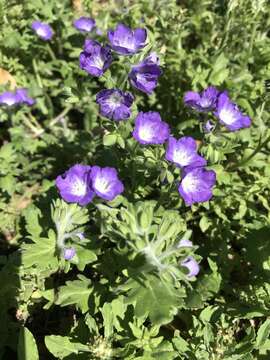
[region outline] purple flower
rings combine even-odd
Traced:
[[[27,89],[23,88],[19,89],[18,89],[14,92],[8,92],[10,91],[5,92],[0,95],[0,104],[10,106],[20,104],[25,104],[30,106],[34,104],[35,102],[35,100],[29,97],[27,93]]]
[[[209,133],[212,132],[212,131],[215,127],[215,125],[209,120],[203,125],[203,129],[205,133]]]
[[[85,71],[93,76],[99,77],[103,75],[103,74],[109,67],[112,61],[111,49],[107,46],[103,47],[96,41],[90,39],[86,39],[84,47],[84,51],[81,52],[79,60],[81,69],[85,70]]]
[[[129,92],[124,93],[124,92],[118,89],[106,89],[100,91],[96,96],[96,101],[99,105],[99,110],[101,115],[107,118],[117,121],[124,120],[129,118],[131,114],[131,107],[134,100],[133,96]]]
[[[188,91],[184,96],[184,101],[186,105],[198,111],[206,111],[215,110],[216,108],[217,98],[219,93],[217,89],[215,87],[211,86],[205,90],[200,93],[192,91]]]
[[[37,21],[34,21],[31,26],[32,28],[40,38],[46,41],[51,39],[53,35],[53,31],[51,27],[48,24]]]
[[[128,55],[137,53],[141,49],[146,45],[147,34],[146,29],[138,28],[133,31],[128,27],[122,24],[118,24],[115,30],[113,32],[112,30],[108,31],[108,38],[110,42],[112,49],[116,52],[121,55]]]
[[[188,256],[187,258],[182,261],[181,262],[181,266],[185,267],[187,268],[189,272],[188,271],[187,277],[191,278],[192,277],[197,276],[200,270],[200,268],[198,263],[192,256]]]
[[[19,100],[17,95],[16,92],[10,92],[9,91],[2,93],[0,96],[0,104],[2,105],[6,105],[11,106],[19,103]]]
[[[27,89],[23,88],[19,89],[17,89],[16,93],[17,99],[18,97],[18,102],[21,103],[31,106],[35,104],[35,100],[28,96],[28,94]]]
[[[111,64],[112,60],[112,55],[109,46],[104,47],[98,42],[91,39],[85,39],[84,50],[80,55],[80,67],[91,75],[99,77],[108,69]]]
[[[118,179],[118,175],[116,169],[111,167],[106,167],[102,168],[98,166],[93,166],[91,172],[92,187],[97,195],[103,199],[109,201],[113,200],[116,196],[120,194],[124,191],[124,187],[122,182]]]
[[[179,248],[184,247],[193,247],[193,244],[190,240],[186,239],[181,239],[181,240],[178,245],[177,247]]]
[[[166,159],[176,164],[178,167],[183,168],[187,166],[197,167],[206,165],[206,160],[201,156],[197,154],[197,145],[195,140],[191,137],[183,137],[178,140],[173,137],[170,137],[168,143],[165,156]]]
[[[61,196],[66,202],[73,203],[77,203],[83,206],[88,204],[92,200],[94,196],[94,192],[91,186],[91,178],[90,180],[91,167],[83,165],[76,164],[67,171],[62,175],[59,175],[56,179],[56,185]]]
[[[168,138],[170,133],[170,129],[168,124],[162,120],[159,113],[150,111],[145,113],[139,112],[135,120],[135,126],[134,130],[132,134],[137,141],[142,144],[163,144]]]
[[[75,20],[73,23],[74,27],[78,30],[82,32],[91,32],[96,25],[95,20],[91,18],[85,17],[80,17],[80,18]]]
[[[129,76],[131,85],[139,90],[148,94],[151,94],[156,87],[157,86],[158,78],[162,73],[162,72],[159,66],[159,62],[158,58],[155,53],[151,53],[148,57],[138,64],[132,67],[131,73],[130,71]]]
[[[75,248],[65,248],[63,253],[64,257],[64,259],[68,261],[72,259],[76,254],[76,252]]]
[[[178,189],[179,193],[183,198],[186,204],[187,205],[191,205],[194,203],[198,203],[208,201],[212,196],[212,188],[215,184],[216,180],[216,173],[212,170],[207,170],[204,168],[193,168],[193,169],[186,171]]]
[[[85,239],[85,237],[83,232],[79,232],[74,235],[76,236],[80,239],[78,240],[81,240]]]
[[[219,95],[218,99],[217,108],[215,114],[218,118],[219,119],[221,124],[225,125],[225,127],[231,131],[236,131],[242,128],[245,128],[250,127],[251,123],[251,119],[247,116],[243,115],[242,113],[237,106],[237,105],[232,102],[226,92],[224,92]]]

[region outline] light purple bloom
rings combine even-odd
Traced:
[[[82,32],[91,32],[96,25],[96,23],[94,19],[87,17],[80,17],[80,18],[75,20],[73,23],[74,27],[78,30]]]
[[[188,271],[187,277],[191,278],[192,277],[197,276],[200,270],[200,268],[198,263],[192,256],[188,256],[187,258],[182,261],[181,262],[181,266],[185,267],[187,268],[189,272]]]
[[[103,74],[109,67],[112,61],[111,49],[107,46],[103,47],[101,44],[96,41],[90,39],[86,39],[84,47],[84,51],[81,52],[79,60],[81,69],[85,70],[85,71],[93,76],[99,77],[103,75]]]
[[[237,106],[237,105],[232,102],[226,92],[224,92],[219,95],[218,99],[217,108],[215,114],[218,118],[219,119],[221,124],[225,125],[225,127],[231,131],[236,131],[242,128],[245,128],[250,127],[251,123],[251,119],[247,116],[243,115],[242,113]]]
[[[76,252],[75,248],[65,248],[64,251],[63,256],[64,254],[64,259],[68,261],[72,259],[76,254]]]
[[[18,102],[21,103],[31,106],[35,104],[35,100],[28,96],[28,94],[27,89],[23,88],[19,89],[17,89],[16,93],[17,99],[18,97]]]
[[[146,45],[147,34],[146,29],[138,28],[133,31],[128,27],[122,24],[118,24],[115,30],[108,30],[108,38],[110,42],[112,49],[116,52],[121,55],[128,55],[137,53],[141,49]]]
[[[203,129],[205,133],[209,133],[212,132],[212,131],[215,127],[215,125],[209,120],[203,125]]]
[[[181,240],[178,245],[177,247],[179,248],[184,247],[193,247],[193,244],[190,240],[186,239],[181,239]]]
[[[85,237],[83,232],[79,232],[74,235],[76,236],[80,239],[78,240],[81,240],[85,239]]]
[[[200,93],[192,91],[188,91],[184,96],[184,101],[186,105],[198,111],[207,111],[214,110],[216,109],[216,105],[219,92],[218,91],[215,87],[211,86],[205,90]]]
[[[129,77],[131,85],[139,90],[148,94],[151,94],[156,87],[157,86],[158,78],[162,73],[162,72],[159,66],[159,62],[158,58],[155,53],[151,53],[148,57],[138,64],[132,67],[130,74],[129,72]]]
[[[142,144],[163,144],[168,138],[170,133],[170,129],[168,124],[162,120],[159,113],[150,111],[145,113],[139,112],[135,120],[135,126],[134,130],[132,134],[137,141]]]
[[[198,203],[207,201],[211,199],[212,195],[212,188],[215,184],[216,180],[216,173],[212,170],[207,170],[204,168],[193,168],[193,169],[186,171],[178,189],[179,192],[182,197],[187,205],[191,205],[194,203]]]
[[[13,92],[5,91],[7,92],[3,92],[0,96],[0,104],[3,105],[11,106],[19,103],[19,99],[16,93],[17,92]]]
[[[117,121],[124,120],[129,118],[131,114],[131,108],[134,98],[131,94],[127,92],[125,93],[118,89],[106,89],[100,91],[96,96],[96,101],[99,105],[99,110],[101,115],[109,119]]]
[[[173,137],[169,137],[168,144],[166,151],[165,158],[169,161],[175,163],[178,167],[183,168],[187,166],[197,167],[206,165],[206,160],[201,156],[197,154],[197,145],[195,140],[191,137],[183,137],[178,140]]]
[[[40,22],[41,21],[34,21],[31,26],[32,28],[40,38],[46,41],[50,40],[51,39],[53,35],[53,31],[51,27],[48,24]]]
[[[18,89],[14,92],[8,92],[10,91],[5,92],[0,95],[0,105],[6,105],[10,106],[20,104],[25,104],[31,106],[35,103],[35,100],[29,97],[27,91],[27,89],[23,88],[19,89]]]
[[[93,166],[91,172],[92,187],[97,195],[103,199],[109,201],[113,200],[116,196],[120,194],[124,191],[124,187],[122,182],[118,179],[118,175],[116,169],[111,167],[106,167],[102,168],[98,166]]]
[[[56,179],[56,185],[61,196],[66,202],[73,203],[77,203],[83,206],[88,204],[92,200],[94,196],[94,192],[91,186],[91,178],[90,180],[91,167],[84,165],[76,164],[63,174],[64,175],[59,175]]]

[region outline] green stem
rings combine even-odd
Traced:
[[[34,71],[34,72],[36,76],[37,81],[40,88],[43,88],[43,86],[41,78],[39,74],[37,64],[35,58],[33,58],[32,63]]]
[[[270,136],[268,137],[267,137],[265,141],[261,142],[261,138],[260,137],[259,143],[255,150],[245,159],[237,163],[230,168],[228,170],[232,171],[237,168],[241,167],[247,163],[263,148],[270,140]]]

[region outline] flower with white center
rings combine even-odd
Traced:
[[[183,168],[188,166],[197,167],[206,165],[206,161],[204,158],[197,154],[197,146],[196,142],[193,138],[189,137],[183,137],[178,140],[171,136],[168,141],[165,157],[167,160],[172,162],[178,166],[178,167]]]
[[[237,105],[232,102],[229,97],[227,93],[228,92],[224,92],[219,95],[217,105],[217,109],[215,113],[215,114],[220,121],[220,123],[224,125],[228,130],[232,131],[236,131],[242,128],[246,128],[251,126],[251,121],[249,117],[242,114],[242,113],[237,106]]]
[[[92,187],[96,194],[103,199],[110,201],[114,199],[117,195],[121,194],[124,190],[123,183],[119,180],[117,172],[115,168],[110,167],[106,167],[102,168],[98,166],[93,166],[91,170],[91,179]]]
[[[133,136],[139,143],[147,145],[148,144],[162,144],[169,138],[170,130],[168,124],[162,120],[158,112],[145,112],[147,113],[140,112],[137,116],[135,120],[135,126],[134,130],[132,134]]]
[[[86,205],[91,202],[95,194],[91,186],[91,178],[90,180],[91,167],[83,165],[76,164],[67,171],[62,175],[59,175],[56,179],[56,185],[61,196],[65,201],[72,203],[77,203],[82,206]]]
[[[107,89],[105,90],[101,90],[96,96],[96,101],[99,105],[99,110],[101,115],[107,118],[117,121],[124,120],[129,118],[131,114],[131,107],[134,100],[133,96],[129,93],[118,89]]]
[[[183,198],[186,204],[187,205],[191,205],[194,203],[198,203],[207,201],[211,199],[212,195],[212,189],[215,184],[216,180],[216,173],[212,170],[207,170],[201,167],[193,168],[189,169],[185,172],[179,187],[178,190],[180,194]]]

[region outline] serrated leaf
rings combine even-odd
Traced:
[[[32,244],[26,244],[22,245],[22,264],[27,268],[34,266],[40,271],[49,269],[49,270],[53,271],[57,270],[58,266],[58,260],[56,254],[56,242],[54,233],[51,231],[48,238],[42,238],[36,239],[36,242]]]
[[[39,356],[37,347],[35,339],[31,332],[25,327],[21,327],[19,335],[18,350],[17,348],[18,354],[18,360],[38,360]]]
[[[177,293],[176,293],[171,285],[159,279],[152,275],[149,275],[144,283],[138,282],[134,282],[132,288],[129,292],[127,300],[127,304],[134,303],[134,308],[135,316],[139,318],[141,317],[148,316],[153,324],[156,325],[166,324],[172,320],[177,311],[178,301]]]
[[[85,345],[79,343],[75,343],[71,342],[69,338],[65,336],[58,336],[53,335],[49,336],[45,336],[45,344],[49,351],[56,357],[60,359],[64,359],[63,358],[72,354],[78,354],[81,352],[89,352],[89,348]]]
[[[57,298],[55,304],[62,306],[75,305],[84,313],[88,310],[89,306],[88,305],[89,297],[93,290],[91,286],[91,281],[84,276],[83,275],[79,275],[77,280],[71,281],[67,281],[65,285],[60,287]]]

